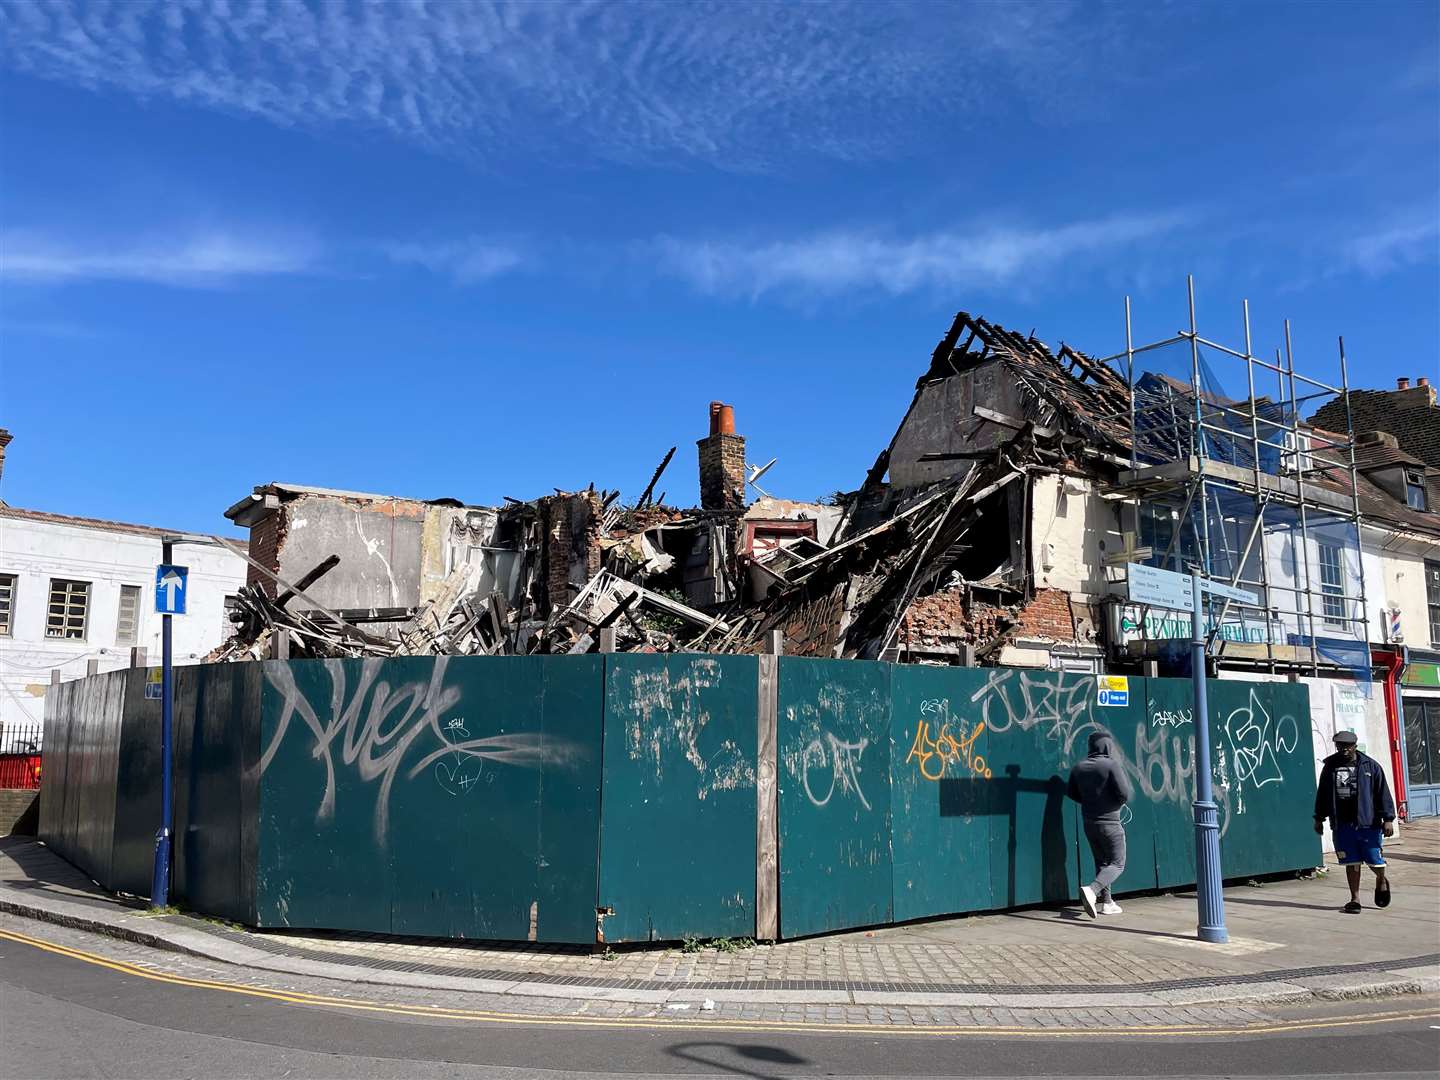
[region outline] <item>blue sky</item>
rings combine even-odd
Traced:
[[[1335,376],[1335,336],[1345,335],[1353,384],[1392,387],[1396,376],[1440,373],[1440,7],[1433,3],[1351,4],[396,4],[198,3],[0,4],[0,424],[14,432],[1,494],[12,505],[215,531],[228,504],[268,480],[490,503],[594,483],[636,495],[669,445],[681,446],[663,484],[674,504],[696,499],[695,452],[711,398],[732,402],[753,461],[778,457],[768,488],[798,499],[856,486],[898,422],[935,344],[959,308],[1100,355],[1123,347],[1123,296],[1133,296],[1137,340],[1165,337],[1185,323],[1185,274],[1195,273],[1202,333],[1240,345],[1240,300],[1250,299],[1257,351],[1273,349],[1290,317],[1300,370]]]

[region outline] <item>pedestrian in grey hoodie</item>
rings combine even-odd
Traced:
[[[1110,733],[1102,729],[1089,735],[1089,756],[1073,768],[1069,778],[1067,793],[1069,798],[1080,803],[1085,833],[1098,868],[1092,885],[1081,887],[1081,899],[1087,914],[1094,918],[1101,914],[1120,914],[1123,909],[1111,898],[1111,886],[1124,870],[1126,859],[1126,840],[1119,811],[1131,799],[1133,792],[1122,761],[1113,754],[1114,740]]]

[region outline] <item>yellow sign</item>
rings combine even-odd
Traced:
[[[1128,692],[1128,676],[1103,675],[1098,677],[1100,688],[1115,691]]]

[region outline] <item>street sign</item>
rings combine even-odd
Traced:
[[[188,567],[160,564],[156,571],[155,610],[160,615],[182,615],[186,613],[186,588],[188,576]]]
[[[1190,576],[1140,564],[1128,563],[1127,568],[1127,582],[1129,598],[1132,602],[1187,612],[1193,612],[1194,606]]]
[[[1227,584],[1202,577],[1200,581],[1200,586],[1203,591],[1251,605],[1258,605],[1260,599],[1258,594],[1251,591],[1231,586]]]

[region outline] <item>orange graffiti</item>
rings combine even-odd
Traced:
[[[942,724],[934,738],[930,738],[930,724],[920,720],[907,761],[917,760],[920,774],[927,780],[934,782],[945,778],[948,769],[952,773],[962,766],[968,769],[974,776],[989,779],[993,775],[983,756],[976,753],[976,742],[985,728],[984,721],[977,722],[973,730],[961,722],[958,736],[949,734],[949,720]]]

